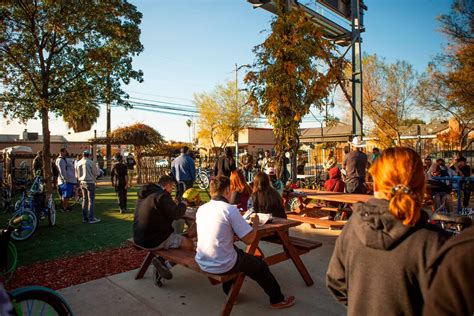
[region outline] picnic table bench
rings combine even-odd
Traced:
[[[273,265],[291,259],[308,287],[314,284],[314,283],[306,268],[300,258],[301,255],[322,246],[322,243],[288,235],[288,228],[300,225],[300,222],[296,222],[286,219],[274,218],[272,222],[258,227],[257,236],[251,244],[247,246],[247,253],[263,256],[258,248],[258,244],[262,238],[275,235],[280,237],[264,240],[273,243],[283,245],[283,251],[279,253],[263,257],[263,260],[269,265]],[[148,252],[137,273],[134,279],[142,279],[155,256],[160,256],[166,260],[181,265],[204,275],[208,278],[210,282],[214,285],[229,281],[234,280],[231,290],[227,296],[226,301],[221,311],[221,315],[229,315],[233,307],[245,277],[244,273],[232,274],[211,274],[201,270],[195,259],[196,252],[183,249],[152,250],[141,247],[135,244],[132,238],[127,240],[135,247]]]

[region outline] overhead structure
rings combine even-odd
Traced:
[[[363,24],[363,13],[367,8],[362,0],[313,0],[311,4],[304,5],[295,0],[286,0],[288,9],[301,8],[304,10],[311,21],[322,29],[324,37],[341,46],[350,46],[352,49],[352,74],[351,78],[352,86],[352,100],[348,100],[352,108],[352,135],[362,137],[363,131],[363,107],[362,84],[361,43],[361,38],[360,34],[365,31]],[[274,14],[278,12],[276,4],[271,0],[246,0],[255,8],[262,8]],[[345,52],[341,57],[345,57]]]

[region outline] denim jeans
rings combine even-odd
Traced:
[[[83,183],[85,182],[81,183],[81,188],[83,196],[82,206],[83,220],[92,220],[95,218],[94,214],[95,192],[96,188],[96,184],[94,183]]]

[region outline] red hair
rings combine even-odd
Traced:
[[[230,179],[230,187],[231,191],[235,191],[241,193],[246,193],[251,196],[252,191],[250,187],[247,183],[243,174],[241,170],[235,170],[231,172]]]
[[[393,216],[403,221],[404,226],[415,225],[418,221],[420,217],[422,203],[425,191],[425,179],[423,165],[420,156],[412,149],[405,147],[393,147],[385,150],[372,166],[370,172],[374,181],[374,191],[383,193],[389,201],[389,210]]]

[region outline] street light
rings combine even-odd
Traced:
[[[190,119],[189,118],[186,122],[187,127],[188,125],[189,133],[189,143],[192,144],[191,134],[191,130],[192,120]]]
[[[239,91],[238,87],[238,71],[243,68],[251,68],[251,65],[247,64],[246,64],[239,66],[235,62],[235,79],[236,91],[235,93],[236,105],[238,108],[238,103],[239,97],[238,99],[240,89]],[[235,151],[236,163],[237,165],[239,160],[238,149],[238,138],[239,130],[236,130],[234,135],[235,147]]]

